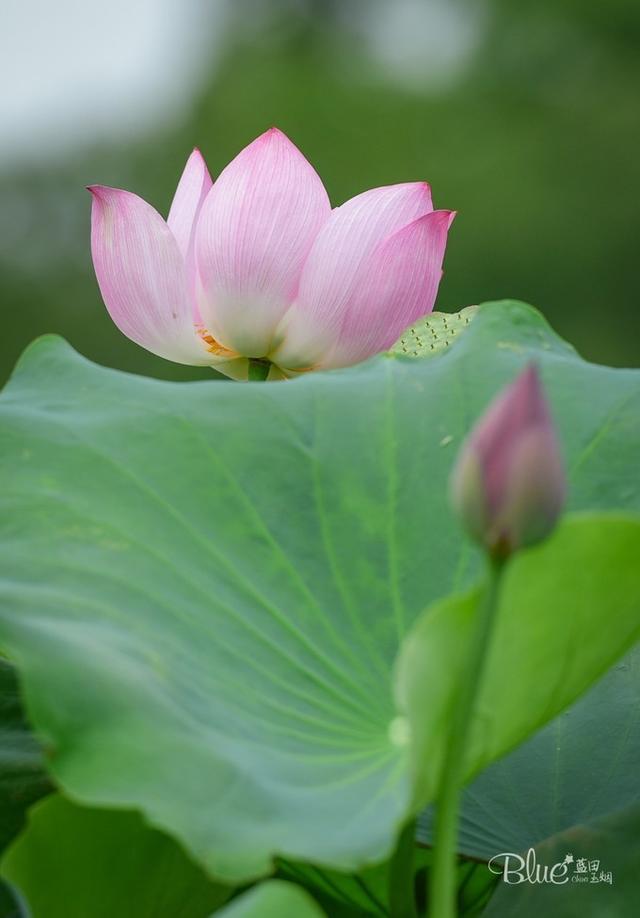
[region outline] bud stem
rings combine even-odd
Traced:
[[[482,677],[498,602],[501,579],[505,564],[504,558],[489,558],[489,582],[477,613],[474,632],[454,707],[451,729],[446,747],[440,784],[436,801],[434,863],[429,873],[429,915],[433,918],[456,918],[456,892],[457,842],[459,815],[469,729],[472,719],[473,709]]]

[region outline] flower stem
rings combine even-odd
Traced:
[[[263,381],[267,379],[271,366],[270,361],[258,358],[249,358],[248,375],[248,381]]]
[[[475,701],[482,676],[496,611],[504,560],[493,557],[490,561],[489,582],[476,617],[475,626],[454,709],[449,737],[445,752],[442,774],[436,803],[434,859],[429,879],[430,886],[429,915],[433,918],[456,918],[456,879],[458,822],[468,736]]]
[[[415,902],[414,877],[414,860],[416,823],[413,818],[404,827],[399,837],[389,868],[389,902],[391,918],[416,918],[417,914]]]

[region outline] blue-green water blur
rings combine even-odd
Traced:
[[[484,300],[511,296],[533,303],[589,359],[617,366],[639,363],[638,246],[640,239],[640,54],[640,6],[636,0],[524,0],[450,1],[457,18],[443,24],[443,2],[404,0],[405,29],[375,0],[296,2],[233,0],[234,16],[227,17],[222,40],[180,115],[146,129],[132,139],[77,145],[73,152],[48,158],[46,147],[29,165],[14,161],[0,173],[0,279],[3,331],[0,341],[0,378],[5,379],[23,347],[38,334],[57,331],[92,360],[140,373],[174,379],[207,378],[209,371],[171,365],[137,348],[113,327],[99,298],[89,255],[89,197],[83,187],[93,181],[135,190],[165,213],[187,154],[195,144],[203,150],[213,175],[245,144],[273,123],[286,131],[318,169],[335,204],[374,185],[421,179],[431,182],[436,205],[459,211],[452,231],[437,308],[449,311]]]

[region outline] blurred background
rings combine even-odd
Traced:
[[[110,322],[95,283],[89,252],[89,196],[83,186],[96,182],[134,190],[166,214],[180,172],[194,144],[203,150],[213,176],[249,141],[273,124],[287,132],[320,172],[334,205],[371,186],[425,178],[431,183],[436,205],[460,212],[450,235],[445,274],[436,308],[447,311],[488,299],[515,297],[532,303],[589,359],[618,366],[639,363],[640,315],[638,291],[640,224],[640,3],[636,0],[312,0],[32,0],[3,0],[0,39],[0,288],[2,307],[0,378],[3,382],[26,343],[45,331],[61,333],[82,353],[100,363],[164,378],[185,379],[209,376],[211,371],[176,366],[146,353],[124,338]]]

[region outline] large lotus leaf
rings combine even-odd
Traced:
[[[616,665],[576,703],[507,756],[488,768],[464,791],[458,850],[470,856],[489,859],[499,851],[522,851],[576,824],[590,821],[640,800],[638,765],[640,761],[640,646]],[[421,817],[418,836],[422,842],[431,843],[433,839],[433,811],[431,807]]]
[[[640,806],[636,805],[605,817],[575,826],[550,838],[535,848],[535,859],[529,862],[542,868],[566,862],[566,870],[556,870],[556,883],[530,883],[526,871],[515,857],[508,862],[509,882],[500,881],[485,913],[485,918],[627,918],[637,918],[640,893],[638,866],[640,859]]]
[[[536,312],[518,303],[484,305],[453,345],[429,361],[383,356],[346,371],[312,374],[283,384],[163,383],[95,367],[57,339],[41,339],[27,352],[0,402],[0,493],[2,497],[0,571],[0,639],[21,667],[31,717],[52,750],[51,767],[62,786],[87,803],[139,807],[152,822],[173,833],[215,873],[231,881],[265,873],[274,854],[348,870],[387,857],[411,796],[408,750],[397,744],[391,670],[401,639],[428,603],[472,582],[480,565],[447,507],[446,480],[464,432],[490,399],[532,356],[539,360],[553,404],[571,474],[572,508],[638,507],[639,373],[589,366],[555,336]]]
[[[222,918],[324,918],[324,913],[307,892],[299,887],[281,880],[270,880],[251,889],[233,901],[217,914]]]
[[[229,897],[230,891],[214,883],[192,862],[172,839],[146,825],[137,813],[91,809],[75,805],[58,794],[33,806],[27,827],[8,850],[0,863],[0,872],[27,905],[30,918],[158,918],[205,918]]]

